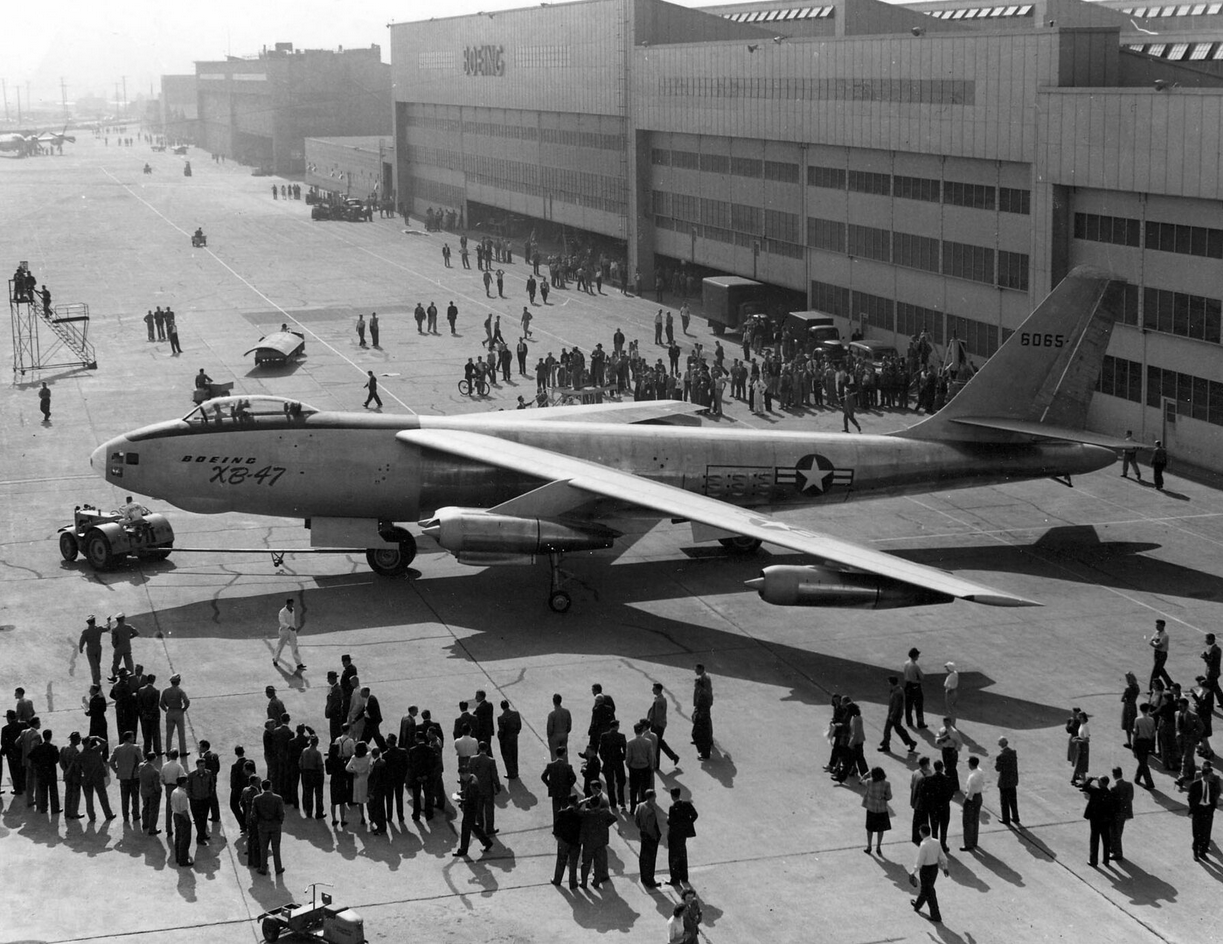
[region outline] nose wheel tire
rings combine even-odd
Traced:
[[[372,570],[380,576],[401,576],[407,571],[417,552],[416,539],[409,534],[397,544],[368,549],[366,553],[367,562]]]
[[[566,592],[562,590],[551,593],[549,599],[549,605],[552,610],[557,613],[565,613],[570,609],[572,602],[570,595]]]
[[[66,532],[60,533],[59,544],[60,552],[65,562],[71,562],[75,560],[80,552],[80,548],[76,537],[72,533]]]
[[[264,940],[270,943],[277,941],[281,934],[281,925],[276,921],[270,918],[265,918],[262,923],[261,929]]]

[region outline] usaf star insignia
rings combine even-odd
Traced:
[[[851,487],[853,480],[853,469],[836,469],[828,459],[820,455],[811,454],[800,458],[793,468],[776,468],[775,473],[776,484],[791,484],[801,493],[814,492],[822,494],[834,486]]]

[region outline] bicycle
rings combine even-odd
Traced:
[[[490,389],[489,384],[483,378],[478,378],[473,381],[465,378],[458,382],[458,387],[461,393],[465,396],[471,396],[473,392],[473,387],[478,396],[483,397],[488,396]]]

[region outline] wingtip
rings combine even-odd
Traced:
[[[975,593],[961,597],[966,601],[976,603],[980,605],[1002,607],[1034,607],[1045,605],[1038,602],[1011,595],[999,593],[995,594],[981,593]]]

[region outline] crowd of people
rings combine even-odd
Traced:
[[[467,857],[473,835],[486,852],[497,843],[496,800],[506,782],[520,779],[518,741],[524,727],[520,713],[504,698],[498,714],[483,689],[457,703],[458,714],[445,728],[429,709],[411,705],[397,721],[388,718],[373,687],[361,680],[351,655],[344,654],[337,669],[329,670],[319,724],[294,720],[273,685],[267,685],[261,759],[238,744],[228,768],[228,801],[248,866],[260,874],[285,871],[280,839],[286,817],[331,821],[332,828],[364,827],[371,836],[389,834],[396,818],[402,832],[408,816],[423,832],[439,814],[457,839],[454,857]],[[0,746],[15,794],[38,813],[74,819],[118,818],[152,837],[163,835],[180,867],[193,865],[192,845],[207,846],[221,820],[222,760],[206,739],[189,752],[185,726],[191,702],[176,673],[164,690],[134,657],[131,643],[142,634],[121,612],[101,623],[91,614],[78,642],[93,680],[83,706],[88,732],[72,731],[61,747],[42,723],[24,689],[17,688]],[[655,859],[661,843],[667,846],[669,883],[677,889],[688,884],[687,843],[696,833],[697,810],[678,785],[670,787],[668,809],[659,805],[654,781],[663,757],[677,764],[680,755],[666,743],[669,697],[661,683],[654,683],[644,713],[631,724],[632,738],[621,733],[616,701],[597,683],[591,686],[590,722],[583,729],[557,693],[545,720],[534,727],[546,731],[550,761],[539,776],[551,801],[551,829],[558,848],[552,884],[561,885],[567,867],[570,888],[596,888],[610,880],[607,852],[610,826],[625,817],[638,831],[640,882],[656,889]],[[705,760],[713,747],[711,679],[699,664],[694,678],[692,742]],[[302,673],[293,608],[286,606],[279,619],[280,649],[288,647]],[[110,691],[102,693],[103,645],[108,635],[111,643]],[[109,785],[118,780],[119,810],[113,810]],[[571,743],[580,765],[576,771],[568,759]]]

